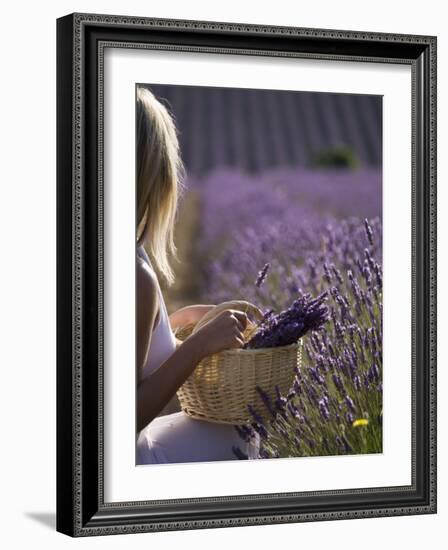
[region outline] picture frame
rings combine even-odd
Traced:
[[[76,13],[57,19],[57,530],[70,537],[312,521],[436,513],[436,95],[436,36],[427,36],[180,20]],[[412,396],[411,485],[294,492],[268,493],[156,500],[106,502],[104,496],[104,248],[104,183],[103,179],[104,127],[104,51],[109,47],[137,50],[145,47],[165,51],[180,51],[318,60],[406,65],[411,66],[412,128],[412,202],[409,206],[412,218],[412,318]]]

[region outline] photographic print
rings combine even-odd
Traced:
[[[57,417],[57,529],[70,537],[436,513],[436,185],[437,37],[431,36],[74,13],[57,20],[57,190],[58,250]]]
[[[137,379],[136,398],[137,437],[136,465],[367,454],[382,453],[382,96],[375,95],[170,85],[140,83],[136,87],[136,290]]]

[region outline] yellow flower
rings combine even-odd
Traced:
[[[352,427],[356,428],[357,427],[362,426],[366,426],[370,423],[369,422],[367,419],[363,418],[359,419],[357,419],[352,423]]]

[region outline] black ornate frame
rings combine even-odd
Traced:
[[[84,14],[73,14],[57,20],[57,270],[58,326],[57,343],[57,530],[72,536],[80,536],[292,522],[432,513],[436,513],[436,37],[208,22]],[[103,189],[102,163],[103,55],[105,47],[168,49],[172,50],[408,64],[412,67],[412,313],[413,348],[412,353],[412,484],[408,486],[330,491],[112,503],[104,502],[102,469],[103,459],[102,431],[103,375]]]

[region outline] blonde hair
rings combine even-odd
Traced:
[[[181,188],[184,169],[180,156],[176,128],[172,117],[168,111],[147,88],[137,85],[136,112],[137,148],[136,154],[137,176],[137,243],[141,244],[146,241],[148,251],[157,268],[168,284],[172,284],[174,277],[169,258],[176,257],[176,249],[174,241],[174,228],[179,192]]]

